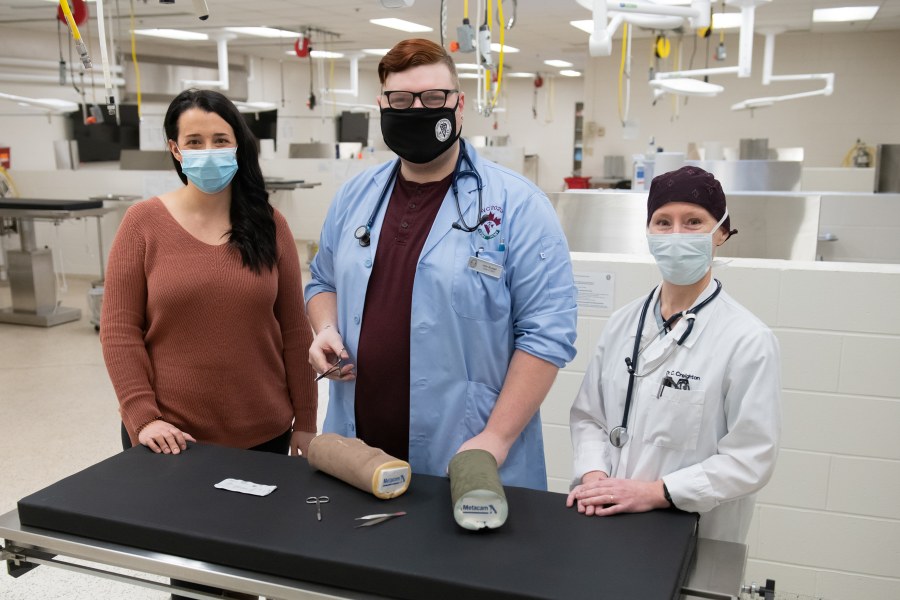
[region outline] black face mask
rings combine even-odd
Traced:
[[[387,146],[401,158],[412,163],[421,164],[430,162],[450,148],[459,137],[460,133],[456,131],[455,110],[457,106],[433,109],[429,108],[414,108],[402,109],[382,108],[381,113],[381,127],[384,140]]]

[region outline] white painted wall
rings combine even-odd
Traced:
[[[744,580],[761,582],[772,577],[780,590],[830,600],[893,600],[900,597],[900,435],[900,375],[896,363],[900,352],[900,316],[895,305],[900,293],[900,266],[743,259],[734,259],[729,265],[714,271],[729,293],[769,325],[778,337],[782,352],[783,414],[782,445],[774,477],[760,494],[749,538],[749,559]],[[567,491],[572,471],[568,412],[606,319],[580,308],[576,359],[560,373],[542,409],[551,490]],[[611,272],[615,278],[614,309],[645,293],[658,282],[658,272],[650,257],[623,255],[574,253],[574,271]]]
[[[684,152],[689,142],[717,141],[728,147],[738,147],[740,138],[769,138],[769,147],[804,147],[806,167],[838,167],[849,149],[859,137],[872,146],[881,143],[896,143],[900,138],[900,121],[897,117],[896,96],[900,79],[900,36],[894,31],[863,33],[786,33],[776,37],[773,75],[835,72],[834,95],[785,102],[754,111],[730,111],[731,105],[749,98],[780,95],[815,89],[819,82],[784,82],[761,86],[764,37],[755,35],[751,78],[740,79],[735,75],[719,75],[710,81],[725,86],[725,91],[716,98],[691,97],[675,115],[673,96],[665,96],[654,105],[647,85],[651,38],[635,39],[633,48],[631,118],[640,122],[640,132],[636,140],[624,140],[617,108],[617,85],[621,48],[617,40],[610,57],[590,59],[585,74],[585,120],[605,127],[606,135],[585,141],[585,173],[602,173],[603,155],[622,154],[630,165],[632,153],[644,153],[651,135],[667,151]],[[737,35],[726,35],[729,58],[722,64],[711,61],[710,67],[737,65]],[[694,39],[686,35],[682,64],[687,65]],[[696,55],[703,56],[705,42],[700,42]],[[695,59],[694,68],[703,67],[702,59]]]

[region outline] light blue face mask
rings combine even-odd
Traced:
[[[236,154],[237,147],[229,148],[193,150],[181,150],[182,159],[181,163],[182,171],[192,184],[205,193],[214,194],[221,191],[230,184],[238,169]]]
[[[727,208],[723,216],[710,232],[706,233],[686,234],[679,233],[659,234],[647,234],[649,248],[665,281],[678,285],[690,285],[700,281],[709,270],[713,257],[713,236],[728,216]]]

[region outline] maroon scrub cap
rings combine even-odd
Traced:
[[[726,198],[719,181],[710,173],[696,166],[684,166],[679,169],[659,175],[652,180],[647,202],[647,225],[649,225],[653,213],[662,206],[670,202],[684,202],[696,204],[704,208],[718,221],[726,212]],[[730,217],[725,219],[723,225],[730,235],[737,234],[737,230],[730,230]]]

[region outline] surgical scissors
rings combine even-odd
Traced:
[[[306,499],[306,504],[316,504],[316,508],[317,520],[320,521],[322,520],[321,504],[328,503],[330,500],[328,496],[311,496]]]
[[[368,515],[356,518],[355,520],[359,520],[366,521],[355,526],[355,528],[370,526],[378,524],[395,517],[398,517],[406,515],[406,511],[398,511],[400,512],[375,514]]]
[[[344,352],[343,347],[338,354],[335,362],[331,363],[330,368],[325,371],[317,376],[314,381],[317,382],[326,377],[330,374],[337,370],[340,376],[340,371],[342,367],[342,360],[341,353]]]

